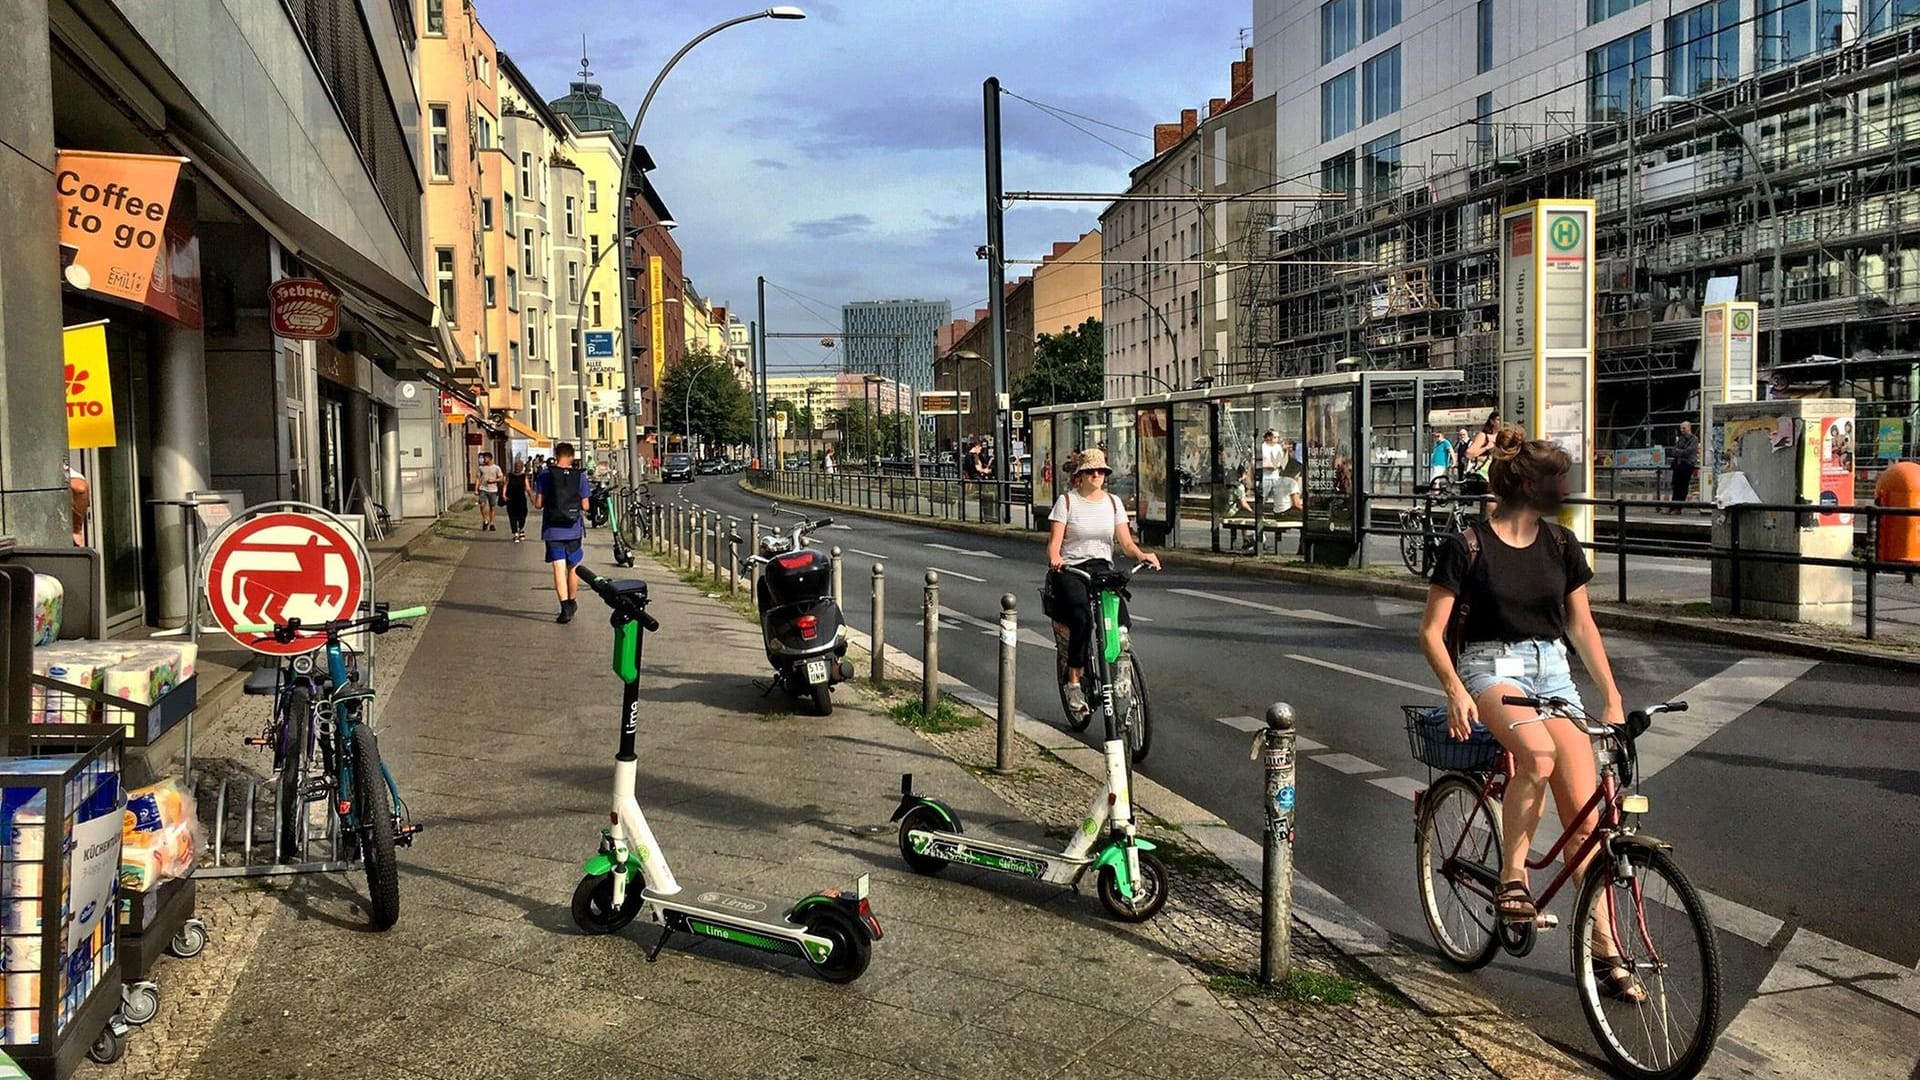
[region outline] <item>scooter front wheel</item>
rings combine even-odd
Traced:
[[[848,983],[858,978],[868,967],[871,955],[871,945],[866,931],[855,918],[840,908],[822,904],[808,912],[804,918],[803,925],[807,933],[829,940],[833,946],[825,960],[816,961],[809,955],[808,964],[822,979],[837,984]]]
[[[629,882],[621,905],[616,908],[613,897],[613,872],[584,876],[576,888],[571,903],[572,917],[583,934],[598,935],[613,933],[623,928],[635,918],[642,906],[642,883],[637,876]]]
[[[1135,923],[1144,921],[1156,915],[1166,902],[1170,884],[1168,874],[1163,864],[1151,854],[1143,850],[1137,853],[1141,879],[1134,883],[1133,896],[1129,899],[1120,894],[1115,872],[1104,867],[1099,871],[1098,890],[1102,903],[1114,917],[1122,921]]]

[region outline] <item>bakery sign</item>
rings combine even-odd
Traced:
[[[325,282],[309,278],[285,278],[273,283],[267,292],[272,333],[283,338],[325,340],[337,337],[339,329],[340,294]]]

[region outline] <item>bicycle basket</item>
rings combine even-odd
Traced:
[[[1455,741],[1448,733],[1447,710],[1443,707],[1403,705],[1412,754],[1416,759],[1433,768],[1446,771],[1482,772],[1494,769],[1502,748],[1488,729],[1476,723],[1466,741]]]

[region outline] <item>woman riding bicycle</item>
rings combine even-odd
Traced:
[[[1083,716],[1090,709],[1080,680],[1090,657],[1092,622],[1087,584],[1080,576],[1061,572],[1068,565],[1090,572],[1110,568],[1116,543],[1130,557],[1160,570],[1160,558],[1138,546],[1128,525],[1128,516],[1122,501],[1104,488],[1111,471],[1104,452],[1098,448],[1081,451],[1071,462],[1072,488],[1058,497],[1050,513],[1051,530],[1047,553],[1050,568],[1046,593],[1053,598],[1047,613],[1068,635],[1067,703],[1070,710]]]
[[[1527,884],[1525,863],[1549,786],[1562,823],[1571,826],[1597,788],[1596,762],[1590,738],[1570,720],[1503,703],[1504,695],[1580,701],[1571,676],[1567,644],[1570,640],[1605,699],[1601,719],[1616,726],[1626,722],[1620,696],[1585,589],[1593,574],[1575,537],[1551,519],[1565,503],[1570,458],[1547,440],[1528,440],[1518,427],[1506,426],[1490,440],[1488,480],[1495,502],[1491,515],[1445,541],[1433,573],[1420,635],[1423,652],[1446,693],[1449,734],[1467,740],[1476,721],[1488,728],[1514,761],[1502,804],[1502,870],[1495,910],[1504,924],[1532,924],[1538,913]],[[1595,977],[1608,994],[1628,1000],[1644,1000],[1644,993],[1612,940],[1610,924],[1602,920],[1594,929]],[[1587,823],[1564,847],[1571,861],[1592,825]]]

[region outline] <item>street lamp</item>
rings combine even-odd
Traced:
[[[1178,340],[1169,327],[1163,313],[1144,296],[1131,288],[1111,282],[1107,287],[1117,292],[1123,293],[1139,300],[1158,321],[1163,333],[1169,342],[1169,349],[1173,353],[1177,367],[1178,361]],[[1147,366],[1150,370],[1152,366],[1151,347],[1151,336],[1149,336],[1147,352]],[[1176,389],[1164,380],[1155,378],[1170,390]]]
[[[1773,284],[1773,330],[1769,344],[1770,370],[1778,367],[1784,328],[1782,304],[1785,286],[1782,265],[1782,246],[1784,238],[1784,223],[1779,215],[1775,192],[1768,175],[1768,171],[1741,127],[1720,111],[1698,100],[1671,93],[1662,96],[1654,104],[1660,108],[1687,103],[1716,118],[1732,132],[1756,167],[1756,176],[1768,200],[1769,215],[1774,225],[1774,241],[1772,246]],[[1755,264],[1756,278],[1760,274],[1757,251]],[[1759,284],[1756,279],[1756,300],[1759,293]]]
[[[648,229],[657,228],[667,231],[677,228],[677,221],[667,218],[629,230],[615,239],[614,243],[603,249],[590,266],[579,291],[574,320],[574,330],[580,337],[582,360],[583,365],[586,351],[585,331],[582,327],[585,301],[590,292],[591,282],[608,254]],[[628,346],[630,327],[623,324],[620,337],[623,348]],[[633,422],[632,415],[623,418],[630,433]],[[584,372],[580,369],[575,369],[576,385]],[[630,468],[633,463],[631,457],[629,461]]]
[[[884,377],[876,373],[869,373],[863,376],[864,385],[873,387],[874,410],[872,416],[872,426],[869,433],[868,450],[869,468],[873,471],[879,471],[876,466],[876,445],[880,436],[881,397],[880,386],[886,381]]]
[[[632,201],[629,195],[635,152],[646,113],[663,81],[683,56],[704,40],[730,27],[764,18],[794,20],[805,18],[805,11],[795,6],[777,6],[723,21],[698,34],[679,49],[656,75],[633,120],[623,149],[616,221],[623,239],[619,246],[619,292],[620,316],[624,330],[630,331],[631,278],[624,237],[627,230]],[[623,333],[625,375],[624,408],[629,418],[626,435],[629,476],[636,476],[637,446],[632,419],[637,372],[628,333]]]
[[[686,389],[683,395],[683,448],[687,453],[692,454],[691,445],[690,406],[691,396],[700,375],[709,369],[717,366],[722,362],[722,358],[714,358],[693,371],[689,377]]]
[[[955,350],[948,353],[947,357],[953,361],[954,399],[954,429],[952,441],[957,452],[961,421],[961,395],[959,371],[959,361],[966,360],[983,363],[991,367],[991,363],[979,354],[970,350]]]

